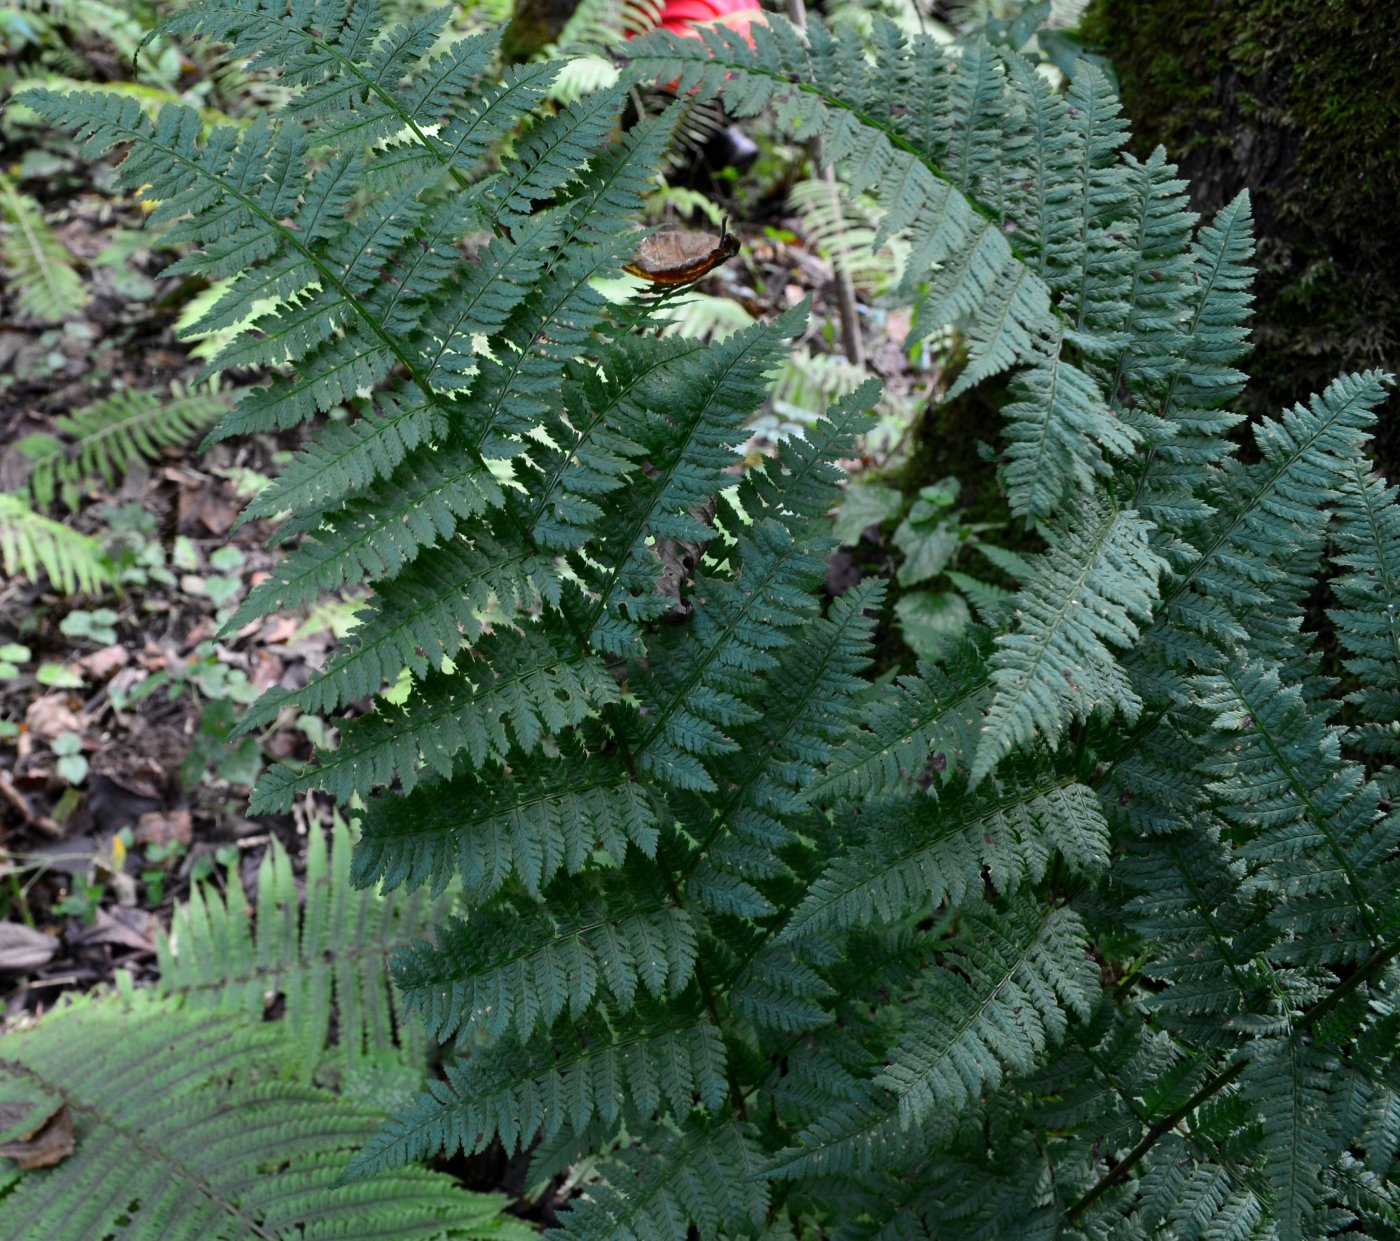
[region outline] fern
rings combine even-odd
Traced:
[[[112,571],[96,540],[34,511],[23,496],[0,492],[0,563],[6,574],[36,580],[44,573],[60,593],[97,592],[112,581]]]
[[[258,870],[256,909],[248,908],[241,884],[233,883],[224,899],[199,886],[173,916],[170,934],[158,937],[159,993],[188,1008],[240,1015],[250,1024],[262,1020],[268,995],[279,995],[288,1045],[283,1055],[302,1081],[336,1085],[341,1091],[384,1093],[394,1073],[404,1080],[399,1092],[419,1086],[427,1055],[420,1026],[405,1020],[389,989],[388,962],[392,949],[407,944],[440,913],[444,902],[388,897],[350,890],[351,839],[348,828],[337,818],[329,842],[319,829],[309,835],[304,876],[297,882],[287,852],[274,839]]]
[[[326,714],[367,703],[312,763],[271,769],[253,796],[260,812],[324,789],[361,815],[350,880],[401,901],[461,883],[462,905],[395,956],[402,1001],[447,1048],[443,1071],[366,1143],[347,1175],[368,1176],[453,1150],[530,1150],[540,1180],[576,1164],[579,1193],[560,1224],[562,1236],[1301,1237],[1396,1226],[1396,891],[1394,495],[1361,456],[1388,377],[1357,374],[1255,428],[1248,464],[1231,437],[1247,339],[1253,225],[1244,195],[1201,225],[1167,156],[1128,157],[1121,111],[1101,72],[1081,64],[1061,95],[1017,57],[975,42],[955,53],[877,20],[868,33],[784,24],[631,40],[618,84],[546,109],[557,62],[492,73],[489,37],[434,48],[440,15],[384,27],[374,9],[203,0],[172,20],[279,75],[289,106],[243,129],[211,127],[175,108],[152,122],[122,99],[30,93],[30,105],[83,135],[92,153],[128,147],[117,175],[157,199],[189,271],[228,281],[202,326],[242,325],[211,365],[267,369],[214,436],[317,424],[254,516],[282,516],[287,555],[229,624],[315,603],[327,590],[370,588],[358,628],[307,686],[270,695],[248,717],[255,728],[286,706]],[[619,132],[625,94],[655,80],[815,140],[902,266],[885,299],[914,309],[913,341],[953,325],[968,346],[954,393],[1003,374],[1001,474],[1011,515],[1044,541],[1016,567],[1017,588],[935,666],[870,679],[878,581],[829,602],[821,593],[841,472],[877,392],[853,386],[756,464],[740,448],[807,317],[805,306],[710,342],[651,333],[668,318],[644,297],[598,291],[632,254],[642,202],[682,122],[681,107]],[[1309,627],[1324,581],[1348,682],[1326,676]]]
[[[253,1238],[328,1228],[337,1237],[510,1238],[522,1241],[536,1234],[500,1215],[501,1200],[463,1193],[449,1178],[412,1169],[350,1189],[336,1184],[347,1157],[373,1130],[377,1112],[291,1080],[274,1069],[288,1052],[275,1026],[250,1026],[240,1017],[184,1009],[142,993],[69,1000],[29,1030],[8,1033],[0,1045],[0,1079],[7,1094],[36,1091],[42,1101],[23,1123],[31,1125],[62,1107],[71,1118],[76,1150],[55,1167],[29,1172],[0,1196],[0,1219],[8,1234],[83,1241],[119,1230],[152,1237]]]
[[[119,392],[54,421],[58,435],[31,435],[16,445],[33,464],[29,482],[36,506],[49,506],[57,494],[71,511],[77,508],[81,486],[88,480],[100,478],[109,488],[138,461],[157,461],[162,448],[187,441],[227,409],[226,402],[214,393],[173,391],[169,400],[153,392]]]
[[[45,321],[61,320],[76,314],[87,303],[87,294],[71,256],[43,217],[39,204],[30,196],[22,192],[9,177],[0,174],[0,219],[7,225],[0,237],[0,263],[14,292],[19,315],[24,318]]]

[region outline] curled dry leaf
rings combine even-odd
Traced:
[[[0,971],[27,972],[40,968],[51,960],[57,950],[57,941],[51,936],[23,924],[11,922],[0,922]]]
[[[74,1152],[75,1140],[72,1119],[66,1104],[62,1104],[35,1130],[26,1136],[0,1144],[0,1156],[14,1159],[22,1170],[54,1166]]]

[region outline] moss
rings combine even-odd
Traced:
[[[1400,58],[1395,48],[1393,0],[1094,0],[1083,33],[1114,60],[1139,155],[1162,143],[1192,180],[1193,207],[1210,215],[1245,185],[1252,190],[1260,244],[1254,355],[1245,365],[1254,377],[1246,401],[1255,410],[1274,409],[1305,397],[1343,369],[1400,365],[1400,249],[1392,241],[1400,210]],[[1393,397],[1378,434],[1377,453],[1389,476],[1400,477],[1400,403]]]

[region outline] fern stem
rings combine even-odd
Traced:
[[[1075,1223],[1085,1210],[1125,1178],[1161,1138],[1216,1093],[1243,1073],[1247,1062],[1241,1058],[1202,1085],[1187,1101],[1152,1125],[1136,1146],[1107,1174],[1066,1210],[1066,1218],[1071,1224]]]
[[[1066,1220],[1073,1225],[1086,1209],[1124,1179],[1161,1138],[1195,1110],[1242,1074],[1249,1061],[1242,1056],[1209,1079],[1184,1103],[1154,1124],[1129,1154],[1066,1210]],[[1400,938],[1374,952],[1363,964],[1324,997],[1299,1016],[1293,1024],[1295,1034],[1307,1031],[1400,953]]]

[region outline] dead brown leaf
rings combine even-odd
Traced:
[[[103,648],[79,660],[78,665],[89,673],[94,680],[106,681],[129,662],[130,655],[122,645],[112,645]]]
[[[173,842],[189,845],[192,838],[192,820],[188,810],[175,810],[167,812],[151,812],[140,815],[132,837],[136,844],[168,845]]]
[[[55,694],[38,698],[31,703],[26,713],[26,724],[30,735],[50,742],[64,732],[81,733],[83,726],[81,718],[67,705],[67,695]]]
[[[71,1116],[65,1104],[60,1106],[32,1133],[18,1140],[0,1143],[0,1156],[14,1159],[20,1168],[25,1170],[53,1166],[72,1154],[75,1148],[75,1138]]]
[[[56,938],[23,924],[7,921],[0,923],[0,971],[27,972],[37,969],[48,963],[55,954],[58,944]]]
[[[112,944],[131,948],[140,951],[155,951],[155,919],[148,911],[138,908],[118,908],[112,910],[98,909],[94,926],[69,935],[69,942],[80,944]]]

